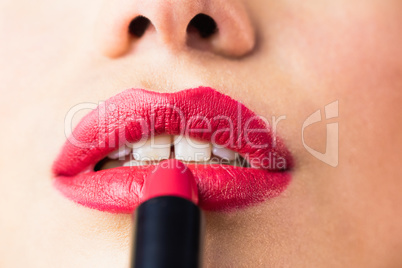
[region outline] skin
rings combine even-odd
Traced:
[[[204,267],[402,267],[402,194],[402,171],[399,158],[402,145],[401,109],[402,95],[402,39],[401,26],[402,2],[395,0],[311,0],[303,1],[281,0],[275,1],[253,0],[217,2],[211,9],[236,8],[245,11],[238,18],[240,26],[250,24],[243,37],[232,33],[242,26],[222,27],[227,32],[226,39],[215,45],[191,35],[187,44],[179,30],[187,20],[170,21],[162,15],[170,7],[162,1],[145,1],[141,4],[124,1],[111,1],[105,9],[114,11],[105,16],[103,1],[2,1],[0,5],[0,76],[2,95],[0,102],[2,132],[0,142],[2,153],[0,161],[0,238],[0,267],[128,267],[132,224],[131,216],[105,213],[80,206],[66,199],[53,188],[50,167],[66,138],[64,134],[64,118],[69,109],[79,103],[105,100],[127,88],[139,87],[160,92],[172,92],[201,85],[210,86],[239,100],[258,114],[268,118],[286,116],[278,125],[277,131],[293,154],[295,161],[292,181],[286,191],[278,197],[248,208],[227,213],[206,211]],[[339,164],[334,168],[312,156],[304,147],[301,139],[303,123],[310,114],[335,100],[339,100],[339,117],[327,122],[339,122]],[[151,29],[137,40],[113,36],[109,25],[121,18],[128,3],[134,12],[155,12],[151,20],[159,30]],[[326,138],[326,120],[306,128],[304,140],[312,148],[324,153]],[[182,3],[174,10],[179,14],[186,14],[186,4]],[[81,111],[75,118],[75,123],[89,111]],[[235,42],[245,45],[229,49],[228,44]],[[125,31],[120,24],[115,32]]]

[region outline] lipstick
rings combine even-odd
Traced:
[[[131,267],[139,268],[164,267],[200,267],[201,210],[198,206],[198,189],[193,175],[189,168],[181,162],[175,159],[171,159],[160,162],[145,180],[141,202],[136,210],[134,240],[132,254]]]

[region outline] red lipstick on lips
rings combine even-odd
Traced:
[[[275,136],[265,122],[245,106],[230,97],[210,88],[201,87],[173,93],[159,93],[138,89],[129,89],[109,99],[82,119],[64,145],[62,150],[53,165],[53,171],[55,175],[54,185],[66,197],[82,205],[103,211],[122,213],[132,213],[139,203],[145,178],[155,169],[154,165],[131,167],[121,167],[97,171],[92,171],[93,166],[111,152],[127,143],[132,143],[158,134],[181,135],[188,135],[193,138],[216,143],[239,153],[250,163],[251,167],[241,167],[225,165],[202,165],[193,163],[188,165],[195,177],[199,190],[199,205],[205,210],[224,210],[244,207],[279,195],[287,186],[291,178],[289,171],[293,165],[291,156],[281,140]]]

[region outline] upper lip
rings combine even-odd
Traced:
[[[64,145],[62,150],[53,165],[53,172],[56,177],[71,178],[81,174],[112,151],[128,142],[135,142],[147,136],[165,133],[173,135],[186,134],[193,138],[211,141],[224,146],[237,152],[246,158],[253,168],[272,172],[291,169],[293,164],[291,155],[285,145],[270,129],[264,121],[249,109],[237,101],[211,88],[201,87],[194,89],[189,89],[170,94],[152,92],[140,89],[129,89],[109,99],[82,119]]]

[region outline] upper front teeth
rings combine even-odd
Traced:
[[[222,147],[221,147],[214,145],[212,151],[213,154],[223,159],[225,159],[231,161],[232,161],[236,159],[236,153],[233,151],[229,149]]]
[[[159,135],[144,141],[144,140],[131,144],[123,146],[117,150],[112,152],[108,155],[108,159],[128,161],[127,160],[126,156],[132,153],[132,157],[130,159],[132,163],[130,165],[146,164],[148,162],[160,161],[165,159],[174,158],[188,162],[204,162],[211,161],[215,163],[219,158],[227,160],[231,162],[236,161],[240,156],[233,151],[217,145],[213,145],[208,142],[198,140],[185,136]]]
[[[203,162],[203,164],[227,164],[237,166],[248,167],[248,162],[242,162],[243,157],[231,150],[205,141],[198,140],[185,136],[158,135],[147,140],[125,145],[110,153],[108,157],[97,163],[94,168],[95,171],[122,166],[134,166],[149,165],[153,162],[171,158],[175,158],[187,162]]]
[[[159,161],[165,159],[169,159],[171,151],[172,136],[168,135],[160,135],[149,139],[143,144],[140,142],[133,144],[133,155],[135,160],[146,161]]]
[[[201,162],[208,161],[211,157],[212,147],[211,143],[203,141],[195,140],[191,138],[182,136],[174,136],[174,146],[175,158],[181,160],[191,162],[189,161]]]
[[[118,159],[125,158],[125,156],[129,155],[132,149],[126,146],[123,146],[118,149],[110,153],[109,153],[108,157],[111,159]]]

